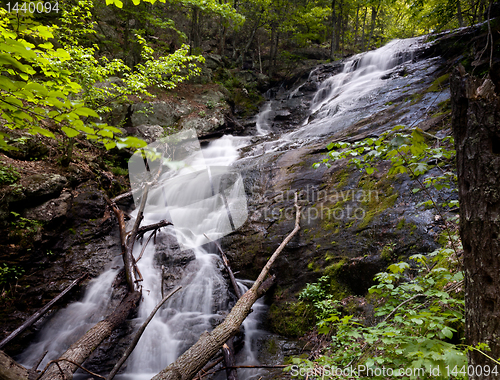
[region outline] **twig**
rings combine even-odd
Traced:
[[[143,246],[140,253],[139,257],[135,260],[135,263],[137,263],[142,257],[148,244],[152,237],[156,232],[156,231],[152,233],[151,233],[146,242]]]
[[[418,294],[404,301],[397,306],[386,316],[382,322],[383,323],[387,321],[391,318],[392,318],[399,308],[400,308],[406,304],[417,298],[422,297],[426,297],[426,295],[424,294]]]
[[[147,232],[152,230],[156,230],[167,226],[173,225],[174,224],[169,221],[165,220],[161,220],[160,222],[145,226],[138,229],[137,232],[136,239],[138,239]]]
[[[89,275],[85,273],[85,274],[75,280],[58,295],[37,312],[31,316],[28,320],[3,340],[0,343],[0,350],[8,343],[15,338],[33,324],[41,318],[53,305],[67,294],[71,289]]]
[[[461,263],[459,257],[457,248],[452,238],[448,222],[444,217],[440,209],[436,203],[435,203],[434,199],[428,190],[420,180],[413,170],[404,156],[397,147],[396,150],[401,158],[402,158],[407,168],[415,179],[419,184],[422,189],[427,195],[431,201],[434,207],[445,224],[446,230],[453,250],[456,258],[459,263]]]
[[[152,320],[156,313],[165,302],[173,295],[183,287],[179,286],[173,291],[162,299],[159,304],[155,307],[141,327],[139,329],[131,343],[126,350],[120,359],[116,364],[111,372],[108,376],[106,380],[112,380],[115,376],[121,367],[133,351],[142,335],[150,321]]]
[[[97,377],[101,379],[106,380],[107,379],[102,376],[92,372],[89,370],[83,367],[79,364],[71,360],[63,358],[59,358],[61,359],[52,360],[48,363],[44,369],[37,378],[37,380],[41,378],[52,364],[56,364],[64,378],[64,373],[60,366],[59,365],[59,361],[66,361],[72,364],[77,366],[77,367],[93,376]]]
[[[426,295],[424,294],[418,294],[404,301],[397,306],[385,317],[381,323],[387,322],[390,319],[394,316],[398,309],[415,299],[421,297],[426,297]],[[348,368],[359,360],[364,352],[371,346],[371,344],[365,343],[361,349],[360,352],[360,356],[358,357],[353,358],[344,368]]]
[[[205,233],[204,235],[210,242],[214,243],[220,252],[221,254],[224,265],[229,274],[230,280],[233,287],[236,295],[238,299],[242,297],[241,291],[237,283],[233,273],[229,265],[229,262],[219,243],[210,239]]]
[[[36,372],[37,369],[40,364],[43,360],[46,355],[47,355],[48,351],[49,350],[45,350],[44,352],[39,359],[32,368],[31,370],[35,372]]]

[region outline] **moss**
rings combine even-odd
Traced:
[[[333,180],[336,183],[335,188],[339,190],[343,188],[347,185],[348,181],[350,175],[346,168],[338,172],[334,175]]]
[[[273,332],[286,336],[293,337],[298,337],[303,335],[314,326],[315,319],[312,306],[302,301],[298,301],[296,302],[285,302],[271,305],[269,313],[269,317],[270,327]]]
[[[393,207],[398,197],[398,193],[394,191],[393,184],[396,176],[385,176],[378,181],[368,175],[364,175],[359,182],[359,186],[366,192],[364,198],[361,203],[365,211],[363,220],[358,224],[358,228],[366,227],[374,218],[388,208]],[[377,196],[372,196],[374,191]]]
[[[405,226],[406,222],[405,218],[404,217],[397,223],[396,228],[396,229],[400,230]]]
[[[341,270],[344,265],[345,265],[346,261],[346,259],[344,258],[339,261],[333,264],[332,264],[325,268],[325,275],[327,275],[331,277],[336,277]]]
[[[278,345],[275,340],[276,339],[271,338],[267,343],[267,350],[269,354],[273,355],[277,353],[278,349]]]
[[[449,81],[449,79],[450,73],[443,75],[435,80],[431,85],[426,91],[427,92],[438,92],[442,90]]]
[[[439,245],[442,247],[446,247],[448,243],[449,239],[449,237],[447,232],[446,230],[442,232],[439,235],[437,240]]]
[[[395,259],[394,254],[395,243],[387,243],[383,248],[381,254],[382,259],[389,262],[394,260]]]

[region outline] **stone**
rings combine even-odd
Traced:
[[[58,174],[45,173],[43,174],[38,174],[27,177],[23,182],[23,191],[25,198],[40,198],[53,196],[59,194],[64,187],[67,183],[67,178]]]
[[[144,125],[158,125],[164,127],[173,125],[177,123],[180,117],[176,112],[176,108],[173,103],[162,101],[156,101],[158,102],[146,103],[136,103],[131,106],[131,112],[130,120],[133,127],[138,127]]]
[[[221,56],[216,54],[207,54],[205,57],[205,65],[210,69],[215,70],[219,68],[224,66]]]
[[[165,132],[163,128],[159,125],[141,125],[137,127],[137,134],[136,132],[137,137],[143,138],[147,143],[150,143],[155,141],[159,138],[163,136]]]
[[[68,208],[68,201],[72,195],[68,192],[63,192],[58,198],[50,200],[36,207],[24,210],[23,215],[25,218],[32,219],[45,222],[52,222],[64,217],[66,215]]]

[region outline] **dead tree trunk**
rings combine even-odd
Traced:
[[[457,167],[460,208],[460,233],[464,250],[466,339],[468,345],[475,346],[479,343],[487,343],[491,351],[486,354],[495,359],[500,358],[500,340],[498,334],[500,327],[500,275],[500,194],[499,190],[500,176],[500,98],[495,91],[495,84],[490,79],[480,80],[469,77],[462,67],[452,75],[451,84],[453,117],[452,122],[457,154]],[[469,366],[476,368],[485,368],[488,364],[492,369],[496,364],[483,354],[474,350],[468,352]],[[470,379],[488,379],[484,372],[474,371]],[[498,78],[498,70],[493,70],[491,78]]]
[[[296,194],[295,199],[295,206],[297,211],[294,229],[285,239],[271,257],[250,289],[241,297],[223,322],[211,332],[206,332],[202,334],[198,341],[175,361],[151,379],[153,380],[191,380],[203,367],[221,348],[228,339],[236,334],[240,326],[244,320],[251,311],[251,307],[262,294],[260,288],[268,274],[271,267],[285,246],[300,229],[300,210]]]
[[[110,336],[113,331],[125,321],[130,312],[135,309],[139,302],[141,297],[141,293],[136,291],[129,294],[120,304],[111,315],[91,328],[88,332],[68,349],[60,358],[70,360],[81,365],[90,355],[106,338]],[[56,365],[52,365],[39,380],[54,380],[58,379],[69,380],[73,378],[73,373],[79,368],[72,363],[65,361],[61,361]]]
[[[0,380],[27,380],[29,373],[27,369],[17,363],[11,358],[2,351],[0,351]]]

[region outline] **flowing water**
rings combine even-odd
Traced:
[[[202,232],[217,238],[219,229],[228,227],[221,222],[227,215],[229,209],[236,214],[241,205],[237,203],[204,214],[188,200],[199,198],[197,186],[164,186],[160,197],[152,193],[143,225],[175,217],[178,224],[194,227],[163,230],[163,240],[169,233],[170,244],[148,245],[138,265],[143,277],[143,299],[134,325],[139,327],[162,297],[162,285],[169,263],[177,260],[176,255],[184,259],[184,265],[172,277],[182,277],[180,284],[184,288],[163,306],[149,325],[129,360],[125,371],[118,379],[148,379],[172,362],[206,330],[210,330],[223,319],[223,314],[234,300],[229,299],[227,280],[222,276],[220,261],[214,251],[207,250]],[[413,50],[421,44],[420,38],[394,41],[375,51],[357,55],[345,60],[343,71],[322,81],[301,124],[280,136],[273,129],[272,119],[278,103],[283,100],[271,100],[264,104],[256,118],[256,132],[264,141],[253,145],[245,157],[241,157],[240,149],[251,144],[251,137],[225,136],[209,144],[200,155],[189,158],[191,167],[199,168],[227,166],[242,158],[246,159],[270,151],[290,149],[332,134],[369,115],[388,107],[387,101],[402,94],[402,89],[418,82],[425,73],[435,71],[433,59],[413,63]],[[55,315],[43,328],[37,339],[21,356],[20,362],[30,367],[45,350],[49,351],[42,365],[58,356],[91,326],[110,312],[112,301],[111,285],[122,264],[119,256],[108,270],[90,283],[82,301],[73,303]],[[260,333],[259,320],[265,311],[265,305],[260,301],[253,307],[254,311],[244,323],[246,335],[244,348],[238,355],[239,364],[258,364],[255,343]],[[237,199],[243,190],[243,181],[234,181],[228,199]],[[263,373],[257,370],[240,370],[241,379],[258,379]],[[401,116],[400,121],[410,123],[418,120],[409,106],[407,114]],[[299,95],[301,85],[286,95],[289,100]],[[143,246],[137,244],[134,253],[137,258]],[[404,69],[406,75],[391,75],[399,69]],[[239,285],[246,288],[251,282],[241,280]],[[176,201],[161,203],[164,196]],[[313,69],[308,80],[314,80],[316,73]],[[160,181],[169,181],[169,176],[165,174]],[[163,290],[171,289],[175,286],[166,284]],[[441,101],[423,98],[422,102]],[[173,208],[173,204],[187,206]]]

